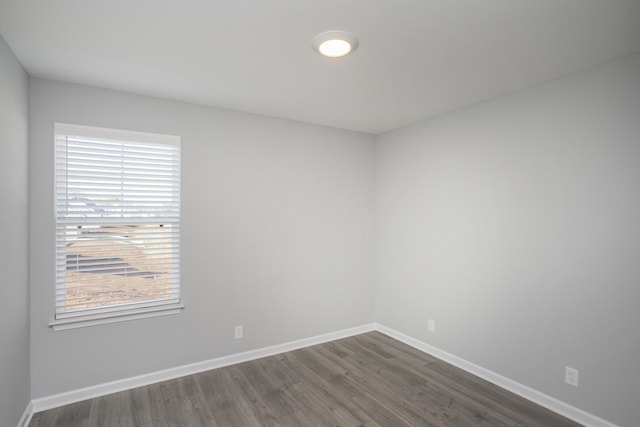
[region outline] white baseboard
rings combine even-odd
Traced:
[[[29,403],[25,409],[17,425],[17,427],[27,427],[29,424],[32,418],[34,413],[33,406],[33,402],[29,402]]]
[[[117,392],[181,377],[209,370],[223,367],[278,354],[359,334],[375,330],[376,325],[372,323],[356,327],[281,344],[222,357],[207,360],[138,376],[65,392],[50,396],[34,399],[32,403],[31,413],[45,410]]]
[[[373,323],[356,327],[250,351],[212,359],[129,378],[110,382],[35,399],[26,408],[18,427],[26,427],[31,419],[33,413],[109,394],[223,367],[331,341],[376,330],[415,348],[438,358],[520,396],[588,427],[620,427],[614,424],[580,409],[503,376],[445,351],[378,323]]]
[[[536,390],[526,386],[466,360],[390,328],[380,324],[376,324],[376,330],[408,345],[438,358],[522,397],[588,427],[620,427],[612,423]]]

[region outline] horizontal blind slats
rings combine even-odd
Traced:
[[[56,134],[55,210],[57,220],[56,243],[56,314],[66,315],[74,311],[92,313],[104,311],[109,307],[134,306],[160,301],[179,301],[179,260],[180,240],[179,236],[180,194],[180,145],[122,139],[112,139],[64,134]]]

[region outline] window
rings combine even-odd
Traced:
[[[55,184],[56,264],[55,319],[50,323],[56,330],[179,312],[182,307],[180,299],[180,137],[55,123]]]

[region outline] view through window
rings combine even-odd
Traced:
[[[61,124],[56,124],[55,140],[56,154],[55,204],[56,224],[56,319],[90,316],[111,315],[124,311],[145,310],[180,302],[179,263],[180,233],[180,150],[179,137]]]

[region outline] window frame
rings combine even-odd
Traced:
[[[129,217],[115,221],[108,216],[104,221],[94,218],[85,222],[81,217],[70,218],[60,218],[58,211],[59,194],[57,190],[59,165],[54,164],[54,206],[55,248],[56,265],[54,285],[54,314],[49,324],[52,329],[56,331],[97,325],[180,313],[184,308],[181,295],[180,262],[180,174],[180,160],[181,138],[176,136],[117,129],[105,128],[55,122],[54,127],[54,163],[56,162],[58,153],[57,142],[58,138],[63,135],[69,135],[118,141],[158,145],[171,145],[177,148],[178,169],[177,174],[178,204],[177,217],[171,217],[171,224],[177,227],[177,246],[171,250],[170,261],[178,270],[171,275],[175,279],[170,288],[174,294],[170,298],[136,302],[113,304],[102,307],[82,308],[59,312],[59,306],[55,298],[61,285],[58,281],[59,233],[59,228],[70,224],[84,223],[94,225],[110,225],[117,223],[123,226],[134,224],[155,224],[164,222],[157,218],[145,221],[142,215]],[[62,286],[66,286],[66,281]]]

